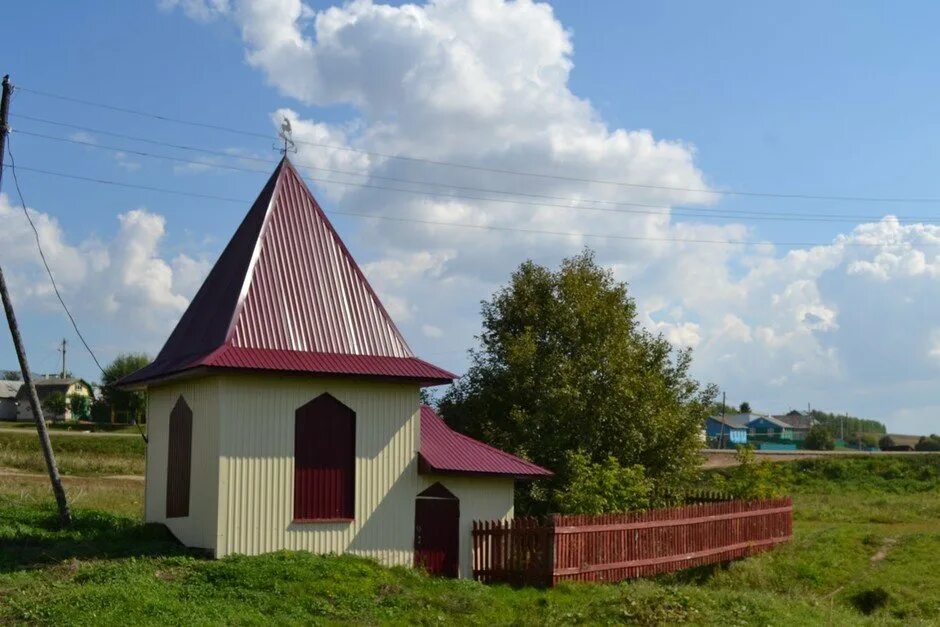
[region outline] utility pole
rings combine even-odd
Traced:
[[[61,379],[65,379],[67,375],[66,362],[66,358],[67,342],[65,338],[63,338],[61,343],[61,347],[58,352],[61,352],[62,356]]]
[[[30,370],[10,297],[3,273],[0,266],[0,294],[25,385],[27,386],[29,403],[33,414],[52,487],[58,507],[60,523],[64,526],[71,525],[72,517],[52,448],[51,442]],[[10,96],[12,88],[7,74],[2,81],[2,98],[0,98],[0,185],[2,185],[3,164],[8,130],[8,117]]]
[[[724,437],[725,419],[725,415],[726,393],[723,391],[722,396],[721,423],[719,439],[719,448],[722,449],[724,448]]]

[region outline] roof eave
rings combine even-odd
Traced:
[[[235,367],[198,365],[167,373],[163,373],[138,380],[125,381],[127,378],[120,380],[115,387],[127,391],[144,391],[149,386],[171,382],[184,379],[215,374],[242,373],[261,374],[276,376],[358,379],[372,381],[401,382],[412,382],[422,387],[426,387],[449,384],[453,382],[454,376],[435,378],[353,373],[316,372],[297,370],[286,370],[262,368],[243,368]]]
[[[467,470],[463,468],[442,468],[431,463],[420,451],[418,454],[418,474],[425,475],[454,475],[478,477],[488,477],[492,478],[503,477],[522,480],[532,480],[556,476],[553,472],[544,468],[530,472],[505,472],[493,470]]]
[[[419,474],[426,475],[469,476],[485,478],[510,478],[518,480],[534,480],[554,476],[554,473],[545,469],[541,471],[534,471],[530,473],[524,473],[520,472],[516,473],[493,471],[478,471],[462,469],[446,468],[436,467],[428,461],[426,457],[419,452],[418,457],[418,468]]]

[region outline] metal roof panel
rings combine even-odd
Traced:
[[[452,430],[428,405],[422,405],[420,420],[420,448],[421,464],[425,472],[495,475],[501,475],[528,478],[551,476],[552,472],[542,467]]]

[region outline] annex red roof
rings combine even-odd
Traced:
[[[428,405],[422,405],[420,419],[420,437],[419,472],[430,473],[513,476],[519,478],[534,478],[553,475],[551,471],[452,430]]]
[[[121,385],[136,385],[200,367],[284,371],[303,373],[405,379],[431,385],[450,382],[455,376],[415,357],[332,225],[297,172],[286,158],[280,162],[153,363],[121,380]]]

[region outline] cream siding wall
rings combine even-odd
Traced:
[[[419,492],[439,481],[460,500],[459,575],[463,578],[472,578],[472,542],[471,538],[472,524],[473,520],[506,520],[513,517],[514,503],[514,482],[513,478],[487,477],[420,475]]]
[[[217,522],[219,466],[218,462],[220,385],[217,378],[204,378],[177,382],[149,388],[147,398],[148,445],[147,449],[145,495],[145,517],[148,522],[164,523],[179,540],[188,546],[210,549],[215,549]],[[166,519],[166,492],[169,416],[174,405],[181,394],[193,412],[192,433],[191,476],[189,516]]]
[[[218,557],[232,553],[257,554],[283,549],[311,551],[317,553],[351,553],[372,557],[387,565],[413,563],[414,499],[419,490],[416,459],[418,445],[419,411],[418,387],[413,384],[372,382],[341,379],[317,379],[244,373],[220,376],[222,432],[220,442],[219,515],[216,544]],[[292,523],[294,424],[295,410],[326,391],[356,412],[356,466],[355,520],[350,523]]]

